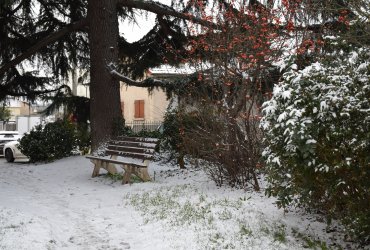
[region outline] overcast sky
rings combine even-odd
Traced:
[[[145,14],[143,15],[136,14],[138,23],[137,25],[133,24],[128,21],[124,21],[126,22],[120,24],[120,34],[127,39],[128,42],[133,42],[138,40],[144,36],[154,25],[155,18],[155,14],[147,12],[142,12]],[[155,0],[157,1],[167,5],[171,5],[171,0]]]

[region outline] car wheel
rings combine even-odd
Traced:
[[[8,148],[8,149],[5,150],[5,157],[8,163],[9,162],[14,162],[15,159],[14,158],[12,150]]]

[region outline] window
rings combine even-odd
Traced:
[[[144,100],[137,100],[134,102],[135,110],[134,118],[144,118]]]

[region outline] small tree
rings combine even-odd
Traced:
[[[10,119],[11,115],[11,113],[9,109],[7,108],[5,107],[7,106],[3,106],[1,107],[0,108],[0,121],[6,121]]]
[[[275,22],[277,13],[266,6],[254,1],[223,1],[209,10],[201,1],[197,1],[203,20],[214,20],[218,27],[200,27],[195,25],[189,27],[190,32],[197,35],[189,44],[189,59],[185,61],[197,69],[197,78],[185,87],[186,91],[182,93],[181,98],[186,105],[191,106],[190,111],[198,121],[198,126],[183,131],[183,137],[186,153],[193,153],[209,162],[212,167],[207,169],[213,179],[217,180],[218,185],[225,183],[235,186],[246,186],[251,185],[259,191],[257,176],[259,172],[261,149],[261,134],[258,127],[259,107],[263,99],[263,93],[269,90],[278,76],[277,71],[271,63],[276,59],[280,52],[273,47],[285,39],[283,34],[278,34],[279,24]]]

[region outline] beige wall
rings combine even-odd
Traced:
[[[127,122],[130,122],[136,120],[143,120],[143,119],[135,119],[134,116],[135,109],[134,104],[135,100],[144,100],[144,119],[146,121],[163,121],[164,115],[166,111],[169,101],[166,96],[166,95],[163,91],[159,89],[154,89],[149,95],[147,88],[142,88],[124,85],[125,84],[121,84],[121,102],[124,102],[124,117]]]
[[[15,103],[17,104],[6,108],[10,110],[11,114],[10,122],[11,121],[16,121],[16,117],[20,115],[29,115],[29,111],[31,115],[32,114],[34,113],[32,109],[33,108],[29,109],[29,105],[25,102],[21,101],[19,101]]]
[[[7,107],[7,109],[9,109],[11,114],[10,121],[14,121],[16,120],[16,116],[20,115],[21,113],[21,111],[19,107]]]

